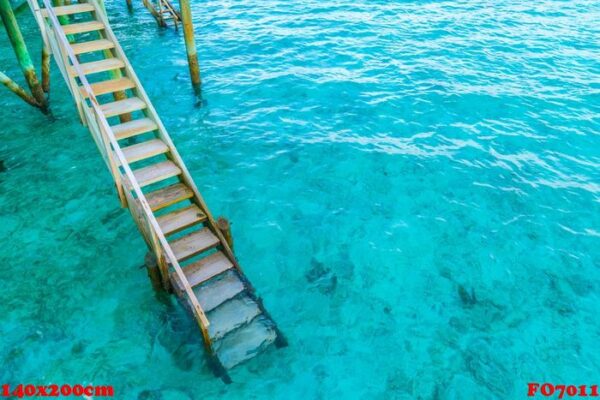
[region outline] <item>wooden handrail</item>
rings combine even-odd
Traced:
[[[136,194],[139,203],[145,215],[148,224],[174,269],[191,303],[205,337],[208,337],[207,331],[210,324],[189,283],[154,215],[143,192],[137,181],[125,156],[120,148],[107,120],[103,113],[90,85],[65,35],[49,0],[42,0],[46,9],[54,31],[71,63],[89,100],[100,128],[103,139],[107,138],[110,144],[107,151],[110,153],[111,146],[126,176],[130,187],[125,190],[132,189]],[[97,14],[101,12],[95,4]],[[77,91],[72,94],[77,97]],[[31,0],[34,4],[37,0]],[[123,184],[119,182],[121,189]],[[85,101],[81,102],[86,106]]]
[[[224,253],[236,268],[241,272],[241,267],[223,235],[219,229],[217,229],[215,219],[198,189],[179,153],[162,122],[158,114],[154,108],[137,75],[126,55],[120,46],[117,39],[112,30],[108,29],[105,32],[108,39],[114,42],[115,45],[114,50],[118,57],[124,61],[128,78],[134,81],[136,94],[140,98],[147,104],[147,108],[153,116],[155,122],[158,126],[158,133],[161,140],[166,143],[174,160],[182,171],[182,178],[185,184],[192,189],[199,205],[207,217],[208,223],[213,228],[213,232],[220,240]],[[104,12],[98,15],[100,21],[107,26],[109,26],[109,22]],[[98,9],[99,6],[96,0],[86,0],[91,4]]]

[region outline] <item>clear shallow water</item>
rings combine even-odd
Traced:
[[[1,251],[0,294],[0,382],[112,384],[124,399],[300,398],[441,399],[524,399],[526,381],[598,384],[600,323],[598,317],[600,270],[600,118],[600,6],[596,1],[488,2],[366,2],[322,1],[204,2],[194,4],[204,88],[201,107],[196,107],[188,82],[182,39],[177,32],[159,30],[139,4],[130,16],[122,2],[107,2],[117,34],[213,211],[232,219],[238,258],[291,343],[289,348],[268,353],[233,371],[233,385],[223,386],[205,367],[196,328],[174,300],[154,295],[142,266],[145,247],[128,214],[119,209],[109,176],[86,131],[78,123],[70,98],[54,68],[52,101],[56,121],[50,122],[3,89],[0,96],[0,157],[8,170],[0,174]],[[0,30],[0,65],[9,75],[20,78],[4,32]],[[475,294],[475,305],[462,302],[458,285]],[[31,21],[21,17],[29,38],[39,43]]]

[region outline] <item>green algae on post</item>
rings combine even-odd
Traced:
[[[185,44],[189,67],[190,74],[193,87],[196,92],[199,92],[201,83],[200,70],[197,56],[197,52],[194,35],[194,31],[191,10],[189,0],[180,0],[180,6],[184,37]]]
[[[23,96],[23,92],[19,90],[18,85],[10,80],[7,76],[3,74],[2,79],[2,83],[19,96],[30,104],[39,108],[44,113],[48,113],[48,102],[38,78],[31,58],[9,0],[0,0],[0,14],[12,46],[22,71],[32,94],[35,104],[32,104],[28,96]]]

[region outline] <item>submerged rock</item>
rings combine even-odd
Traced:
[[[458,294],[463,305],[468,306],[472,306],[476,304],[477,303],[477,299],[473,288],[471,288],[471,292],[470,293],[466,290],[464,286],[459,284],[457,290],[458,288]]]
[[[7,169],[5,165],[3,160],[0,160],[0,173],[3,172],[5,172]]]
[[[337,282],[337,277],[330,269],[326,267],[320,262],[313,257],[311,260],[311,267],[305,275],[307,281],[317,287],[321,292],[325,294],[329,294],[336,290]]]
[[[466,369],[470,374],[473,380],[493,393],[504,399],[511,398],[510,394],[512,385],[511,375],[509,371],[510,366],[513,364],[510,359],[510,352],[506,350],[506,346],[499,346],[497,342],[493,345],[485,340],[477,339],[468,344],[463,354],[464,362]],[[496,349],[504,349],[503,353]]]
[[[174,389],[166,389],[162,390],[158,389],[156,390],[145,390],[141,391],[136,399],[141,400],[191,400],[191,396],[187,393],[180,390]]]

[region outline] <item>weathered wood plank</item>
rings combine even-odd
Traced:
[[[143,109],[147,106],[145,102],[140,99],[136,97],[132,97],[124,100],[121,100],[104,104],[100,106],[103,113],[107,118],[118,115],[131,112],[138,111]]]
[[[81,69],[85,75],[113,70],[123,68],[125,65],[123,61],[119,59],[115,58],[106,59],[80,64]],[[72,76],[76,76],[77,72],[71,67],[69,67],[69,72]]]
[[[181,183],[177,183],[146,194],[147,200],[153,212],[193,197],[193,191],[187,186]]]
[[[171,161],[167,160],[134,170],[133,173],[140,187],[144,187],[149,185],[178,175],[181,173],[181,169]]]
[[[104,24],[99,21],[86,21],[86,22],[70,24],[66,25],[62,25],[62,28],[65,34],[69,35],[70,34],[77,34],[95,31],[101,30],[105,28]]]
[[[165,235],[169,235],[206,220],[206,215],[199,209],[197,205],[193,204],[191,206],[183,208],[157,218],[160,227]]]
[[[189,265],[183,270],[191,286],[193,287],[202,283],[220,274],[233,267],[231,261],[221,252],[219,251]]]
[[[91,4],[85,3],[78,3],[80,4],[75,4],[63,6],[53,7],[52,8],[54,12],[57,16],[69,15],[74,14],[88,12],[92,12],[96,10]],[[48,11],[42,8],[41,12],[46,18],[48,15]]]
[[[71,46],[75,55],[78,55],[91,52],[105,50],[110,49],[115,47],[115,44],[111,41],[104,39],[95,40],[86,42],[76,43],[72,44]]]
[[[99,96],[101,95],[134,88],[135,86],[134,82],[127,78],[120,78],[94,83],[90,85],[95,96]],[[83,87],[79,87],[83,97],[87,97],[87,93]]]
[[[121,140],[141,134],[155,130],[158,128],[156,123],[148,118],[143,118],[111,126],[111,128],[117,140]]]
[[[136,144],[122,148],[122,150],[129,163],[131,163],[152,157],[161,154],[167,153],[169,150],[166,144],[159,139],[154,139]]]
[[[219,240],[207,227],[185,236],[170,243],[172,250],[179,261],[185,260],[211,248],[219,244]]]

